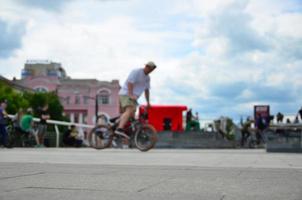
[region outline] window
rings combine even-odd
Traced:
[[[67,97],[60,97],[60,99],[63,105],[64,104],[68,104],[66,105],[70,104],[70,97],[69,96]]]
[[[70,97],[67,97],[66,100],[66,104],[69,105],[70,103]]]
[[[108,91],[104,90],[102,91],[98,94],[98,103],[103,105],[110,104],[110,95]]]
[[[80,104],[80,96],[75,96],[75,104]]]
[[[89,97],[88,96],[84,96],[83,98],[83,102],[86,106],[89,102]]]
[[[48,92],[48,89],[43,87],[39,87],[35,88],[36,93],[37,92],[44,93]]]
[[[58,76],[58,74],[56,70],[50,69],[52,70],[47,70],[47,76],[56,77]]]

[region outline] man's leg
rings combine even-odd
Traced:
[[[43,124],[41,124],[40,127],[38,135],[39,140],[39,144],[43,146],[44,146],[44,141],[45,135],[47,128],[47,126]]]
[[[135,112],[135,107],[131,106],[127,106],[125,112],[121,115],[119,124],[118,128],[121,129],[123,129],[127,123],[129,121],[130,117],[134,116]]]
[[[2,136],[2,145],[6,146],[8,142],[7,139],[8,141],[8,135],[6,131],[5,125],[0,125],[0,133]]]
[[[245,131],[241,131],[241,147],[243,147],[245,142]]]

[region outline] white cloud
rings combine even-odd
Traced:
[[[57,5],[48,10],[46,6],[40,7],[21,4],[16,1],[0,1],[0,17],[10,22],[26,22],[26,33],[22,38],[22,47],[7,59],[0,59],[0,73],[11,78],[19,74],[26,59],[50,59],[63,64],[69,75],[75,78],[97,78],[103,80],[120,79],[122,84],[131,69],[141,66],[149,60],[153,60],[160,66],[152,75],[152,100],[156,103],[180,103],[198,109],[199,113],[211,116],[228,115],[235,116],[249,111],[254,103],[272,103],[276,109],[282,110],[282,105],[289,105],[286,109],[290,112],[299,103],[287,102],[293,98],[281,98],[277,92],[288,92],[288,96],[295,94],[297,99],[302,97],[299,92],[302,85],[301,76],[302,45],[301,12],[294,1],[273,1],[269,0],[239,1],[231,0],[223,1],[215,0],[209,1],[195,0],[185,1],[181,0],[173,1],[141,1],[137,0],[127,1],[86,1],[76,0]],[[261,88],[265,87],[272,96],[280,99],[271,100]],[[260,92],[264,97],[257,97]],[[237,95],[233,100],[232,95]]]

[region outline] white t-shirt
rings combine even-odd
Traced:
[[[140,97],[143,92],[147,89],[150,89],[150,77],[144,73],[144,69],[142,68],[138,69],[136,69],[132,71],[131,72],[123,86],[119,92],[119,95],[129,95],[128,92],[128,84],[129,82],[133,84],[133,94],[138,98]]]

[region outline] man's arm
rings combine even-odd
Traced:
[[[150,97],[150,93],[149,89],[146,89],[145,92],[145,96],[147,104],[148,109],[150,106],[150,100],[149,102]]]
[[[133,93],[134,84],[130,82],[128,82],[128,95],[131,99],[136,100],[137,100],[137,98]]]

